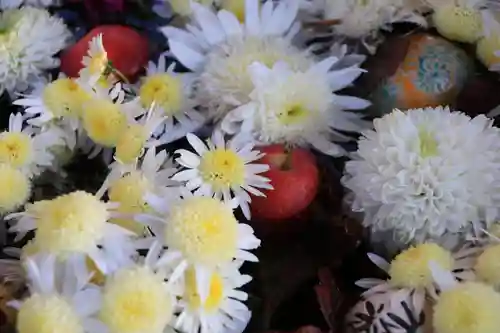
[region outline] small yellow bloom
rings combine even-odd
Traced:
[[[16,168],[21,168],[27,165],[33,161],[34,157],[34,150],[30,136],[24,133],[18,132],[2,132],[0,135],[0,163],[5,163],[10,165]]]
[[[453,6],[443,6],[436,8],[432,16],[432,19],[436,28],[441,35],[453,41],[467,43],[474,43],[482,36],[483,29],[481,13],[477,10],[451,5]]]
[[[442,292],[434,308],[433,319],[434,333],[498,333],[500,325],[500,317],[497,310],[500,309],[500,295],[494,289],[489,286],[474,282],[465,282],[450,290]]]
[[[31,193],[31,183],[29,178],[24,173],[5,164],[0,164],[0,185],[2,189],[0,192],[0,213],[5,213],[12,212],[23,205],[29,198]]]
[[[453,266],[454,261],[450,252],[441,247],[436,244],[430,243],[425,243],[408,249],[396,256],[391,262],[389,272],[391,284],[397,287],[410,288],[422,288],[432,286],[433,280],[429,265],[432,260],[444,270],[451,270]]]
[[[494,286],[500,286],[500,245],[493,245],[486,248],[483,252],[477,259],[474,269],[478,278],[483,281]]]
[[[84,104],[82,115],[83,125],[89,136],[93,141],[106,147],[114,147],[117,143],[120,136],[127,127],[127,120],[125,115],[117,104],[107,100],[99,99],[93,99]]]
[[[79,116],[81,111],[82,105],[84,102],[90,99],[90,95],[86,92],[74,81],[68,78],[62,78],[54,81],[47,85],[43,91],[42,98],[45,105],[53,115],[57,118],[68,116]]]
[[[496,65],[500,63],[500,58],[495,53],[500,50],[500,35],[496,34],[492,34],[492,35],[488,37],[484,37],[479,40],[476,46],[476,55],[478,59],[482,62],[484,66],[489,67]]]
[[[243,185],[245,182],[245,165],[244,160],[233,151],[224,149],[215,149],[207,152],[202,155],[198,169],[199,169],[202,179],[207,183],[211,185],[214,191],[221,191],[233,187],[237,187]]]
[[[183,85],[181,79],[178,77],[166,73],[164,74],[156,74],[146,77],[139,91],[139,95],[141,103],[144,108],[150,108],[154,103],[163,109],[167,116],[172,116],[181,110],[184,102],[184,98]]]
[[[119,137],[116,147],[115,155],[116,159],[125,164],[130,164],[135,163],[140,156],[143,151],[146,142],[148,138],[147,132],[145,127],[141,125],[137,124],[131,124],[125,129]]]

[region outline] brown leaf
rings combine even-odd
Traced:
[[[263,311],[262,326],[264,329],[268,328],[273,315],[280,304],[287,299],[305,282],[310,279],[315,277],[318,267],[315,258],[308,253],[303,243],[298,241],[280,245],[275,242],[264,242],[259,254],[260,259],[258,276],[261,287],[261,293],[263,301]]]

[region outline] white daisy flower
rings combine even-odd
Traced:
[[[85,101],[92,97],[72,79],[60,76],[59,78],[51,82],[45,82],[41,81],[34,84],[34,89],[28,94],[14,101],[13,104],[25,107],[24,114],[30,118],[25,121],[35,127],[44,128],[54,126],[58,127],[65,133],[64,138],[68,147],[72,150],[76,143],[76,132],[80,129],[79,117],[81,113],[82,106]]]
[[[123,216],[117,216],[110,221],[131,231],[138,235],[142,235],[145,231],[145,225],[134,220],[134,214],[153,213],[150,208],[145,199],[146,194],[152,194],[161,197],[171,196],[180,198],[179,183],[171,179],[172,175],[178,171],[169,163],[169,158],[164,150],[156,154],[154,148],[147,151],[139,165],[133,167],[129,166],[123,166],[116,163],[111,166],[111,171],[97,195],[98,196],[107,192],[110,201],[121,204],[115,209]]]
[[[17,321],[17,332],[26,333],[40,331],[41,328],[51,332],[55,332],[61,330],[68,333],[94,333],[95,329],[99,329],[103,326],[93,317],[97,312],[101,303],[99,291],[94,287],[87,284],[90,277],[83,262],[76,260],[71,260],[64,264],[57,262],[53,256],[38,255],[26,259],[25,264],[31,295],[23,301],[11,301],[9,304],[18,310]]]
[[[120,269],[107,279],[102,292],[102,304],[98,316],[105,325],[105,330],[92,332],[95,333],[135,333],[139,332],[158,333],[164,333],[166,328],[172,317],[175,301],[169,287],[162,276],[156,273],[154,266],[160,248],[153,247],[148,252],[143,264],[134,265]]]
[[[79,79],[84,82],[92,86],[94,86],[103,76],[109,67],[109,60],[105,49],[103,43],[103,34],[98,34],[97,36],[93,37],[89,44],[87,55],[83,57],[82,62],[84,67],[80,70],[79,75]]]
[[[34,129],[23,124],[24,117],[19,113],[17,114],[11,114],[9,118],[9,126],[8,131],[0,132],[0,163],[4,163],[21,170],[28,175],[31,176],[40,174],[43,169],[51,166],[54,156],[50,153],[49,149],[55,146],[64,144],[61,138],[61,134],[55,129],[44,131],[40,133],[36,133]]]
[[[473,119],[460,112],[451,112],[448,108],[438,107],[412,110],[404,112],[397,110],[374,121],[375,129],[364,132],[358,143],[358,151],[352,156],[353,160],[346,163],[345,172],[342,182],[354,194],[353,210],[363,212],[364,218],[363,224],[374,232],[388,230],[395,230],[401,238],[408,241],[420,241],[432,238],[438,238],[447,233],[466,232],[471,223],[479,228],[484,221],[487,229],[498,217],[498,199],[496,194],[499,190],[500,182],[497,171],[500,166],[499,144],[499,130],[492,125],[493,121],[482,115]]]
[[[177,73],[174,71],[175,63],[166,68],[166,63],[165,56],[161,55],[158,60],[157,67],[153,62],[149,62],[146,75],[142,79],[137,92],[139,101],[143,108],[148,109],[154,105],[155,111],[165,116],[165,120],[160,129],[156,133],[162,143],[169,143],[185,136],[187,133],[195,131],[201,127],[205,122],[205,118],[200,112],[195,109],[197,105],[193,98],[193,94],[195,75],[191,73]]]
[[[260,144],[279,143],[302,146],[310,145],[326,154],[337,156],[346,153],[342,148],[330,141],[346,141],[350,139],[339,131],[348,131],[357,132],[368,127],[368,123],[361,120],[360,115],[343,110],[354,110],[366,108],[370,103],[366,100],[350,96],[337,95],[331,92],[339,90],[351,84],[353,80],[363,72],[357,65],[339,70],[330,70],[338,59],[334,57],[330,57],[314,65],[305,72],[295,71],[284,63],[280,62],[270,68],[261,63],[254,63],[248,69],[256,89],[251,94],[251,102],[233,110],[224,118],[221,124],[222,130],[229,134],[246,134]]]
[[[51,15],[46,10],[29,7],[23,7],[19,9],[6,10],[0,14],[0,25],[4,31],[2,47],[0,51],[0,91],[6,89],[13,98],[15,93],[25,91],[34,83],[38,81],[45,70],[56,68],[59,64],[59,60],[54,56],[67,45],[71,34],[60,18]]]
[[[47,7],[60,5],[60,1],[58,0],[0,0],[0,9],[4,10],[9,9],[17,8],[21,6],[21,5],[25,5],[42,8]]]
[[[89,257],[103,274],[108,274],[123,265],[129,264],[136,253],[135,248],[131,240],[132,233],[108,221],[119,214],[112,211],[119,205],[103,202],[94,195],[81,191],[77,191],[69,194],[62,195],[51,200],[38,201],[25,207],[25,211],[8,215],[6,219],[14,221],[11,231],[18,233],[18,238],[22,237],[31,230],[35,231],[34,243],[37,250],[65,260],[70,254],[77,254],[83,257]]]
[[[156,214],[144,214],[136,216],[137,221],[144,223],[149,226],[155,236],[152,240],[159,243],[168,248],[162,255],[156,266],[171,266],[172,274],[169,281],[172,283],[181,277],[188,267],[195,269],[198,291],[203,301],[208,297],[209,287],[209,280],[213,271],[218,267],[235,259],[251,261],[258,261],[257,257],[247,251],[256,248],[260,245],[260,241],[255,236],[252,228],[246,224],[239,223],[233,214],[233,210],[237,205],[234,200],[228,203],[222,202],[214,198],[202,196],[194,196],[188,191],[184,191],[182,200],[169,203],[169,198],[155,196],[150,194],[146,197],[147,201],[156,212]]]
[[[331,25],[333,34],[353,39],[359,39],[370,53],[375,53],[376,47],[381,41],[381,30],[391,30],[391,25],[395,23],[407,22],[414,23],[425,27],[427,24],[426,20],[420,13],[424,7],[420,2],[411,0],[370,0],[364,1],[334,0],[302,0],[301,5],[307,16],[314,16],[318,15],[323,19],[325,24]],[[325,32],[321,32],[316,36],[311,37],[325,36]]]
[[[193,25],[188,26],[187,31],[168,26],[161,29],[168,38],[171,52],[183,65],[200,75],[197,87],[197,96],[201,105],[205,106],[210,112],[212,117],[219,118],[225,115],[229,110],[248,102],[250,94],[253,88],[252,82],[247,72],[247,67],[256,60],[271,66],[278,61],[283,61],[289,64],[293,69],[305,69],[312,63],[312,57],[306,52],[298,49],[291,44],[291,40],[299,30],[299,24],[295,22],[298,9],[298,0],[282,1],[276,5],[270,0],[260,6],[259,1],[245,0],[244,15],[244,23],[240,23],[234,14],[226,10],[222,10],[217,13],[206,7],[198,4],[192,4],[193,14]]]
[[[232,198],[237,198],[238,203],[247,219],[251,217],[249,206],[251,199],[249,193],[259,196],[266,196],[258,189],[273,189],[269,179],[257,174],[270,170],[268,165],[251,163],[261,158],[263,154],[253,149],[254,145],[238,138],[232,140],[226,143],[222,133],[216,130],[207,144],[191,133],[185,136],[197,154],[182,149],[175,152],[181,155],[175,161],[187,169],[176,173],[172,179],[178,181],[186,182],[186,187],[196,195],[209,196],[229,202]]]
[[[205,301],[201,301],[197,289],[196,275],[193,269],[188,268],[184,274],[183,278],[174,286],[174,292],[179,299],[179,306],[180,310],[178,315],[174,322],[174,327],[185,333],[209,333],[213,332],[228,333],[241,333],[249,322],[251,313],[244,303],[248,298],[247,293],[237,290],[251,280],[250,276],[240,274],[239,269],[242,263],[232,262],[223,266],[219,269],[213,272],[210,278],[209,294]]]

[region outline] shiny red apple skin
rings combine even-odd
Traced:
[[[82,59],[87,54],[90,40],[99,34],[103,34],[103,45],[113,66],[119,71],[131,82],[135,81],[148,63],[149,53],[149,44],[147,39],[134,29],[129,27],[118,25],[103,25],[94,28],[76,43],[63,52],[61,58],[61,71],[69,77],[77,77],[79,72],[83,68]]]
[[[319,181],[319,173],[315,156],[308,150],[301,148],[295,148],[290,150],[289,155],[288,168],[284,168],[280,163],[287,154],[284,145],[269,145],[258,149],[266,155],[258,162],[270,165],[270,169],[261,175],[270,179],[274,190],[264,190],[265,197],[252,196],[251,209],[252,215],[252,219],[277,221],[292,218],[306,209],[314,199],[318,191]]]

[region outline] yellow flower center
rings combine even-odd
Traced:
[[[114,182],[109,189],[108,193],[110,201],[121,203],[117,210],[117,211],[124,214],[137,214],[149,211],[149,207],[145,201],[144,196],[152,186],[146,177],[145,177],[139,172],[132,172]],[[132,217],[128,218],[115,218],[110,221],[138,234],[142,234],[145,230],[144,225],[136,221]]]
[[[12,212],[24,204],[28,200],[31,193],[31,184],[29,178],[24,173],[5,164],[0,164],[0,185],[2,189],[0,192],[0,213],[5,213]]]
[[[233,13],[238,19],[242,24],[245,20],[245,0],[222,0],[221,5],[222,8]]]
[[[190,1],[182,0],[169,0],[170,4],[171,7],[174,12],[182,16],[188,16],[191,14],[191,10]],[[200,3],[208,7],[212,6],[214,0],[194,0],[192,1]]]
[[[76,82],[68,78],[62,78],[54,81],[47,85],[43,91],[42,98],[45,105],[53,115],[57,118],[68,116],[78,116],[81,111],[81,107],[84,102],[90,98],[89,94],[84,91]]]
[[[17,319],[17,332],[22,333],[84,333],[84,329],[80,320],[70,304],[61,297],[54,295],[44,295],[34,294],[24,302],[19,311]]]
[[[84,104],[82,115],[83,125],[89,136],[93,141],[106,147],[115,147],[120,136],[127,126],[127,120],[125,114],[121,111],[119,106],[108,100],[104,100],[94,99]]]
[[[500,317],[497,312],[500,307],[500,295],[489,286],[474,282],[466,282],[460,284],[452,290],[442,292],[434,308],[433,319],[434,333],[497,333],[500,326]]]
[[[101,52],[92,56],[89,63],[88,68],[91,75],[103,74],[106,69],[108,64],[108,60],[107,53],[105,52]]]
[[[198,263],[210,266],[215,266],[233,259],[237,250],[238,224],[230,207],[216,199],[208,197],[194,197],[184,200],[172,208],[165,230],[164,236],[167,245],[181,252],[187,260],[193,263]]]
[[[440,6],[436,8],[432,16],[432,19],[436,28],[440,34],[449,39],[456,42],[473,43],[479,39],[483,31],[482,17],[479,11],[471,8],[461,7],[459,6],[449,5],[447,6]]]
[[[107,282],[104,290],[102,308],[99,315],[100,319],[107,325],[111,333],[136,333],[140,332],[157,333],[162,333],[165,327],[169,322],[172,316],[173,307],[171,298],[161,277],[156,275],[146,267],[134,267],[120,271]]]
[[[497,34],[493,34],[488,37],[484,37],[479,40],[476,46],[476,54],[478,58],[487,68],[500,63],[500,58],[495,54],[500,48],[500,36]]]
[[[240,186],[244,184],[245,176],[245,165],[244,160],[233,151],[222,149],[216,149],[205,153],[201,158],[200,164],[198,168],[202,177],[205,182],[211,184],[214,191],[220,191],[222,190]]]
[[[165,113],[170,116],[175,114],[180,111],[183,105],[184,98],[183,95],[183,85],[181,80],[177,77],[167,74],[154,74],[146,78],[140,89],[139,96],[143,107],[148,108],[154,103],[159,106],[162,107]]]
[[[23,167],[30,163],[34,157],[34,153],[31,138],[27,135],[23,133],[17,132],[4,132],[0,134],[0,163],[5,163],[17,168]]]
[[[304,106],[300,105],[293,105],[285,107],[277,116],[280,122],[284,125],[293,125],[302,123],[310,114],[310,113]]]
[[[188,305],[192,310],[196,310],[202,307],[205,311],[210,312],[215,312],[220,309],[222,301],[224,300],[224,282],[221,276],[217,273],[213,273],[211,277],[210,282],[209,293],[207,298],[203,304],[201,303],[201,299],[197,291],[196,276],[196,272],[192,269],[188,269],[185,273],[185,284],[184,299]]]
[[[432,133],[424,129],[420,129],[419,134],[419,142],[420,154],[422,158],[426,158],[436,156],[438,155],[438,145],[437,141]]]
[[[446,270],[451,270],[454,262],[451,254],[446,250],[435,244],[429,243],[425,243],[415,247],[411,247],[398,255],[391,261],[389,272],[391,284],[397,287],[410,288],[422,288],[432,286],[433,280],[429,265],[432,260],[442,268]]]
[[[500,286],[500,263],[498,259],[500,258],[500,245],[493,245],[486,248],[483,252],[477,259],[475,266],[475,271],[478,278],[483,281],[494,286]]]
[[[128,126],[126,130],[119,136],[118,142],[116,146],[115,157],[121,162],[127,164],[135,163],[140,156],[143,150],[145,144],[148,138],[148,134],[145,127],[138,124],[133,124]]]
[[[106,223],[109,217],[109,213],[106,204],[90,194],[82,191],[78,191],[69,194],[60,196],[52,200],[36,202],[28,211],[36,213],[37,225],[37,242],[41,250],[59,255],[64,255],[69,252],[88,253],[94,250],[104,233]]]

